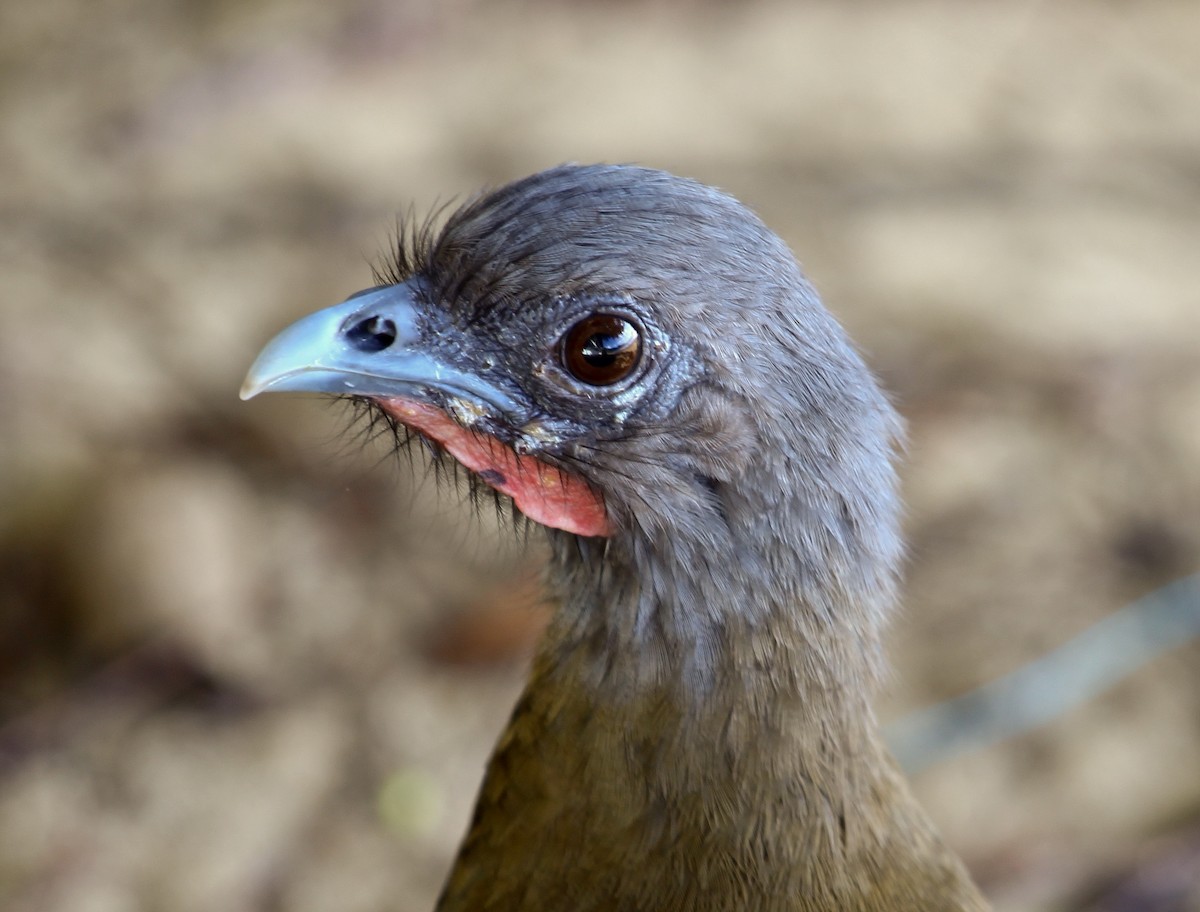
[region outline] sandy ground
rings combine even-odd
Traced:
[[[235,391],[258,346],[289,320],[365,286],[397,216],[565,160],[639,161],[721,185],[751,205],[791,243],[827,300],[859,340],[911,422],[905,479],[912,550],[905,610],[893,629],[894,682],[880,702],[888,719],[1014,669],[1137,597],[1200,567],[1200,5],[1191,2],[664,4],[285,3],[7,2],[0,6],[0,907],[12,912],[428,910],[462,829],[485,758],[521,679],[522,657],[536,628],[536,540],[523,550],[377,444],[362,445],[341,410],[304,397],[238,403]],[[1200,909],[1200,646],[1183,645],[1052,725],[922,771],[917,790],[1002,910]]]

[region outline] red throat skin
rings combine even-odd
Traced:
[[[510,497],[525,516],[541,524],[586,537],[608,537],[612,532],[601,496],[581,478],[544,463],[531,456],[522,456],[495,438],[463,428],[437,407],[403,398],[380,398],[375,401],[390,417],[438,442],[460,463],[498,491]]]

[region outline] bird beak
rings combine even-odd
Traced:
[[[427,401],[429,389],[438,389],[453,396],[473,398],[502,413],[515,413],[519,406],[507,393],[475,374],[459,369],[430,351],[429,339],[423,337],[414,291],[410,282],[359,292],[341,303],[312,314],[287,327],[267,344],[250,368],[239,395],[244,401],[264,392],[312,392],[377,397],[401,397]]]
[[[582,536],[604,536],[612,534],[603,499],[586,481],[517,451],[495,438],[472,430],[482,416],[501,417],[511,426],[519,426],[522,412],[518,401],[478,371],[458,367],[446,355],[470,349],[452,330],[439,332],[421,319],[418,296],[410,282],[362,291],[339,304],[310,315],[289,326],[267,344],[250,369],[239,394],[244,401],[266,391],[331,393],[372,398],[394,419],[437,441],[458,461],[497,490],[511,497],[520,510],[536,522]]]

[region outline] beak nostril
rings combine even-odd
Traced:
[[[389,318],[378,316],[369,316],[357,322],[346,330],[345,337],[354,348],[365,353],[374,353],[388,348],[397,340],[397,325]]]

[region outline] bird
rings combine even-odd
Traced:
[[[885,670],[881,636],[897,602],[902,555],[896,463],[903,423],[847,334],[822,303],[786,243],[734,197],[696,181],[642,166],[568,163],[472,197],[435,225],[403,233],[393,260],[369,288],[292,324],[266,345],[246,376],[243,399],[265,391],[327,393],[350,398],[465,468],[473,484],[510,502],[514,513],[545,529],[549,544],[545,584],[556,608],[533,656],[526,685],[488,764],[469,826],[436,905],[438,912],[540,910],[891,912],[988,909],[963,863],[939,835],[886,748],[871,704]]]

